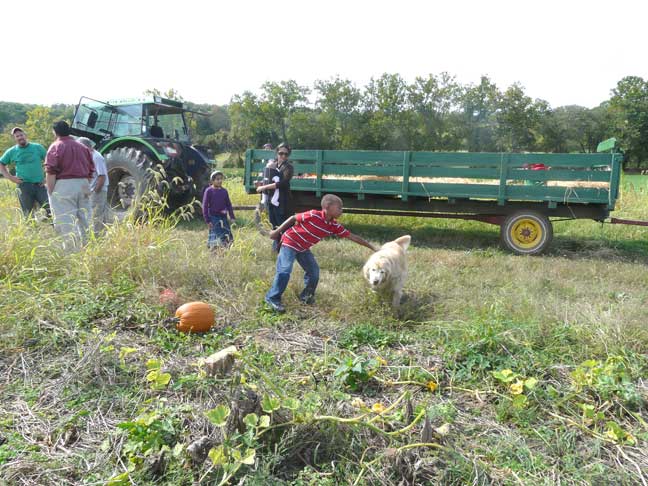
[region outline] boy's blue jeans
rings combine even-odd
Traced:
[[[276,268],[276,273],[271,287],[265,297],[272,302],[280,304],[282,295],[286,289],[290,278],[295,259],[305,272],[304,279],[305,288],[300,295],[300,299],[304,300],[313,297],[319,280],[319,267],[311,251],[298,252],[287,246],[281,246],[277,259]]]

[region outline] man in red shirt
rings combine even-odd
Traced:
[[[74,251],[80,248],[87,240],[87,233],[91,216],[90,182],[95,169],[91,151],[83,145],[70,137],[70,126],[64,121],[58,121],[52,126],[57,139],[48,149],[45,162],[46,182],[55,229],[63,238],[63,246],[66,251]]]
[[[265,301],[275,312],[284,312],[285,308],[281,302],[281,298],[288,284],[295,259],[305,271],[304,280],[305,287],[299,298],[303,303],[310,304],[314,303],[314,295],[319,279],[319,267],[310,248],[326,237],[333,235],[351,240],[376,252],[376,248],[373,245],[356,235],[350,232],[335,220],[343,214],[343,204],[341,199],[337,196],[330,194],[323,196],[321,203],[322,211],[315,209],[294,215],[289,218],[277,228],[270,232],[270,238],[275,239],[281,238],[281,245],[276,266],[276,273],[271,287],[265,297]]]

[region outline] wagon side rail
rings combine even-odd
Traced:
[[[582,203],[604,205],[609,210],[614,209],[618,194],[622,155],[617,153],[579,154],[501,153],[468,153],[306,150],[294,150],[290,156],[296,170],[291,186],[291,190],[312,192],[318,197],[327,192],[347,194],[363,199],[369,195],[398,198],[405,202],[410,198],[495,200],[499,206],[510,201],[546,202],[550,208],[560,204]],[[252,194],[258,176],[263,170],[265,160],[275,157],[272,150],[248,150],[246,154],[245,188]]]

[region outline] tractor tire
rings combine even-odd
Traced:
[[[546,215],[533,211],[520,211],[508,216],[500,226],[500,235],[503,246],[513,252],[522,255],[534,255],[539,254],[546,250],[550,243],[553,237],[553,230],[551,222]]]
[[[108,201],[116,218],[121,219],[135,212],[143,197],[148,191],[154,187],[153,164],[152,158],[145,152],[139,149],[131,147],[122,147],[111,151],[105,156],[108,175]]]

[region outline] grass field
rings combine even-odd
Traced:
[[[302,272],[297,268],[284,299],[289,312],[277,317],[261,304],[275,270],[269,242],[258,233],[248,212],[238,214],[233,248],[214,254],[206,250],[207,227],[199,220],[177,222],[157,218],[150,224],[119,223],[77,255],[62,255],[49,224],[21,221],[13,187],[4,181],[0,185],[0,370],[0,483],[25,485],[228,484],[264,485],[547,484],[648,484],[648,227],[602,225],[590,221],[556,222],[554,242],[546,256],[518,257],[499,249],[498,228],[472,221],[344,215],[341,222],[375,244],[411,233],[410,271],[402,313],[397,317],[368,291],[359,272],[369,251],[348,241],[325,241],[314,249],[322,270],[316,306],[301,306],[297,298]],[[172,288],[181,303],[201,299],[217,308],[217,327],[205,335],[180,335],[168,321],[171,306],[160,303],[160,291]],[[626,176],[617,217],[648,220],[648,177]],[[224,377],[206,377],[198,361],[232,344],[239,349],[233,370]],[[239,171],[227,170],[227,185],[236,204],[255,203],[256,197],[243,194]]]

